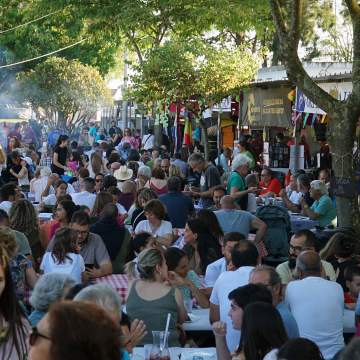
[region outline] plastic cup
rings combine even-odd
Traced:
[[[188,313],[192,313],[192,309],[193,301],[192,299],[184,299],[184,306],[187,312]]]
[[[151,353],[152,347],[154,345],[150,344],[146,344],[145,346],[144,344],[145,356],[145,360],[150,360]]]

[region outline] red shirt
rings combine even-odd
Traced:
[[[282,187],[278,179],[274,178],[272,178],[267,186],[261,181],[260,182],[260,187],[262,187],[266,188],[266,190],[260,191],[259,194],[260,195],[266,194],[268,192],[274,192],[278,197],[279,195],[279,193],[282,189]]]
[[[344,292],[344,303],[355,303],[358,301],[353,299],[348,295],[350,294],[346,292],[345,294]]]

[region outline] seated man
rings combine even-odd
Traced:
[[[235,348],[229,348],[226,338],[231,331],[236,334],[240,341],[243,310],[249,305],[255,302],[264,302],[272,305],[272,297],[270,292],[264,285],[258,284],[248,284],[237,288],[228,293],[228,298],[231,302],[231,307],[227,315],[227,318],[231,318],[226,322],[223,320],[213,323],[212,326],[215,337],[217,353],[217,358],[223,360],[231,360],[230,349],[232,352]],[[236,345],[238,348],[239,342]]]
[[[309,339],[316,343],[323,355],[324,359],[329,360],[334,358],[335,354],[344,347],[343,326],[344,297],[341,285],[335,282],[325,280],[321,276],[321,261],[319,255],[312,251],[305,251],[297,257],[296,264],[300,280],[291,282],[287,287],[285,295],[285,301],[294,316],[299,328],[300,337]]]
[[[230,196],[224,196],[220,201],[220,211],[214,212],[221,226],[224,234],[226,234],[231,231],[235,231],[245,235],[247,238],[249,233],[250,227],[257,230],[255,239],[255,243],[258,244],[262,240],[266,233],[268,227],[263,221],[251,214],[245,211],[241,210],[235,210],[234,198]]]
[[[92,209],[97,195],[93,194],[95,183],[94,179],[90,177],[86,177],[83,181],[81,185],[81,192],[72,194],[72,198],[73,202],[77,205],[86,205],[91,211]]]
[[[8,213],[13,201],[16,201],[17,189],[16,184],[12,183],[11,183],[3,185],[0,189],[0,194],[2,202],[1,201],[0,208]]]
[[[282,187],[278,179],[272,177],[272,170],[268,168],[262,170],[261,175],[260,187],[265,188],[265,190],[263,190],[258,193],[259,195],[260,201],[264,198],[271,198],[275,195],[279,197],[280,192],[282,189]]]
[[[35,202],[41,202],[41,195],[45,189],[48,182],[48,179],[51,174],[51,170],[49,167],[45,167],[40,170],[40,178],[36,179],[37,180],[33,181],[32,188],[30,182],[30,188],[33,193],[34,193],[35,197]]]
[[[218,278],[223,272],[228,271],[233,271],[234,269],[232,265],[231,258],[231,251],[235,244],[241,240],[246,240],[246,238],[243,234],[236,232],[229,232],[224,236],[223,241],[222,252],[224,257],[208,265],[206,271],[205,277],[206,289],[206,296],[210,297],[214,286]]]
[[[134,201],[135,193],[137,189],[136,188],[136,184],[132,181],[126,180],[123,185],[122,192],[119,197],[118,203],[124,207],[126,211],[130,211],[129,210],[131,206]]]
[[[112,274],[113,269],[109,255],[105,245],[100,236],[89,232],[90,226],[90,217],[85,211],[78,211],[73,214],[71,221],[72,228],[77,231],[78,236],[77,239],[77,243],[80,248],[80,254],[84,259],[87,275],[93,279]],[[51,252],[53,246],[54,238],[53,236],[45,252]],[[93,268],[87,267],[92,264]]]
[[[301,215],[308,216],[311,220],[317,221],[320,226],[325,227],[328,225],[337,225],[337,213],[336,208],[333,202],[328,195],[326,185],[323,181],[319,180],[315,180],[311,182],[310,191],[310,196],[314,199],[314,203],[310,208],[303,197],[299,200],[302,207]]]
[[[215,186],[213,190],[213,199],[215,203],[214,205],[208,208],[209,210],[214,211],[220,210],[219,206],[221,198],[225,196],[227,193],[227,192],[226,188],[221,185],[217,185],[219,186]]]
[[[296,267],[296,260],[299,255],[303,252],[307,250],[315,251],[316,238],[313,232],[309,230],[305,229],[297,232],[293,235],[288,246],[289,252],[289,261],[283,263],[277,266],[276,270],[280,276],[282,280],[282,284],[285,285],[292,281],[300,279]],[[323,266],[322,276],[326,279],[332,281],[336,281],[336,278],[334,270],[332,266],[329,262],[322,260],[322,268]]]
[[[302,197],[303,194],[299,191],[298,192],[297,179],[300,174],[296,173],[292,175],[291,174],[289,185],[289,194],[287,194],[285,189],[280,190],[280,195],[285,203],[286,208],[287,204],[286,200],[288,200],[292,204],[298,205],[300,197]]]
[[[231,262],[234,268],[234,271],[227,271],[222,273],[217,280],[214,286],[210,299],[210,323],[212,324],[219,321],[225,322],[228,326],[226,337],[226,341],[228,349],[232,350],[239,344],[240,334],[237,330],[232,329],[231,320],[228,315],[232,305],[228,297],[230,292],[240,286],[248,285],[249,279],[250,271],[259,264],[260,260],[257,248],[252,241],[242,240],[235,244],[231,252]],[[223,359],[221,356],[219,359]]]
[[[277,272],[276,272],[275,268],[267,265],[261,265],[252,270],[250,276],[249,280],[249,284],[261,284],[267,287],[267,289],[271,292],[273,299],[273,305],[279,312],[283,320],[284,325],[288,335],[289,339],[300,337],[299,332],[298,326],[294,317],[289,310],[281,298],[281,293],[282,283],[281,278]]]
[[[298,193],[300,193],[304,199],[307,205],[310,207],[314,204],[314,200],[310,195],[310,180],[308,176],[304,174],[300,174],[297,178],[297,185]],[[294,203],[288,198],[286,193],[285,190],[281,190],[280,193],[281,199],[282,197],[283,204],[285,207],[293,212],[300,213],[302,208],[301,204],[300,203],[301,197],[298,198],[298,203]]]
[[[113,268],[113,274],[124,274],[125,258],[127,245],[130,239],[130,234],[127,228],[120,226],[117,220],[118,216],[118,209],[116,204],[109,203],[105,205],[101,214],[101,221],[91,225],[89,231],[100,236],[104,243],[108,252]]]

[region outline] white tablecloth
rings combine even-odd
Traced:
[[[183,326],[186,332],[187,331],[212,331],[212,327],[210,324],[209,319],[209,315],[210,309],[204,309],[200,308],[197,310],[193,309],[193,310],[192,314],[195,316],[201,318],[198,321],[190,323],[184,323]]]
[[[216,352],[216,348],[182,348],[181,351],[181,360],[192,360],[192,354],[199,353],[206,353],[212,356],[208,357],[204,356],[203,359],[206,360],[215,360],[217,359]],[[142,347],[137,347],[133,349],[133,354],[132,360],[143,360],[145,355],[145,349]],[[175,348],[170,348],[170,351],[172,355],[172,349],[177,349]],[[174,358],[174,360],[178,360],[175,357]],[[171,357],[171,360],[173,360],[173,357]]]
[[[343,332],[346,333],[355,333],[356,329],[355,324],[355,311],[349,310],[350,309],[345,309],[344,311],[343,324],[343,328],[344,328]]]

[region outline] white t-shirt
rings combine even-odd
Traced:
[[[131,221],[133,213],[136,209],[135,204],[132,204],[128,212],[127,211],[128,215],[128,219],[127,217],[126,221]]]
[[[228,298],[229,293],[233,290],[238,288],[238,287],[247,285],[249,282],[250,273],[253,267],[249,266],[243,266],[235,271],[226,271],[221,274],[217,280],[214,287],[210,298],[210,302],[215,305],[219,306],[220,316],[220,320],[227,324],[227,331],[226,340],[229,351],[233,351],[235,347],[238,347],[240,339],[241,333],[240,331],[233,329],[232,321],[228,314],[231,308],[231,302]]]
[[[1,201],[0,208],[1,209],[2,209],[8,213],[10,208],[12,204],[12,202],[8,201],[3,201],[2,203]]]
[[[158,230],[155,232],[158,236],[163,237],[167,234],[172,234],[172,226],[170,222],[162,220],[161,224]],[[148,220],[144,220],[140,222],[139,223],[135,229],[135,233],[137,233],[141,230],[148,232],[153,233],[152,229],[150,227],[149,222]]]
[[[127,212],[124,207],[120,204],[117,203],[116,205],[118,209],[118,211],[121,216],[125,214],[127,214]]]
[[[215,284],[218,278],[222,273],[226,271],[226,262],[225,257],[222,258],[208,265],[206,271],[205,278],[206,288],[214,287]]]
[[[247,209],[246,211],[250,213],[255,213],[257,209],[256,198],[255,199],[255,194],[249,193],[248,196],[248,202]]]
[[[341,285],[335,282],[328,281],[320,277],[312,277],[312,276],[301,280],[290,282],[287,287],[286,292],[286,299],[285,303],[289,308],[294,316],[299,328],[300,337],[309,339],[317,344],[326,360],[333,359],[336,353],[344,347],[343,327],[344,295]]]
[[[43,201],[45,204],[46,205],[55,205],[55,204],[57,200],[56,196],[55,194],[51,194],[49,195],[43,199]]]
[[[67,185],[67,189],[66,193],[71,195],[71,194],[75,193],[75,191],[71,184],[68,183]],[[50,186],[49,193],[50,194],[55,194],[56,192],[53,186]]]
[[[144,135],[142,140],[142,144],[146,144],[144,146],[144,149],[149,150],[147,149],[153,148],[155,136],[152,134],[146,134],[148,135]]]
[[[290,196],[289,199],[293,204],[299,204],[299,200],[303,195],[303,193],[301,192],[293,191]]]
[[[76,206],[77,205],[86,205],[91,211],[92,209],[96,198],[96,194],[92,194],[86,191],[84,191],[80,193],[76,193],[72,195],[72,199]]]
[[[278,358],[277,353],[278,355],[278,349],[273,349],[262,359],[265,360],[277,360]]]

